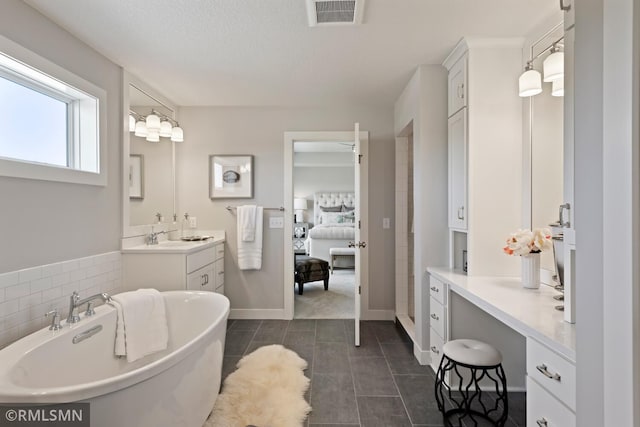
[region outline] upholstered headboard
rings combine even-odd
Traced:
[[[355,196],[354,192],[335,192],[323,191],[314,193],[314,212],[313,219],[315,225],[319,224],[319,218],[321,211],[319,206],[331,207],[344,205],[348,207],[355,207]]]

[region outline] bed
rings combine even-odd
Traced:
[[[305,245],[309,256],[330,261],[329,248],[346,248],[350,242],[354,242],[355,232],[355,219],[354,215],[355,197],[353,192],[325,192],[314,193],[313,216],[314,226],[309,231]],[[336,265],[343,267],[353,266],[353,259],[340,259]]]

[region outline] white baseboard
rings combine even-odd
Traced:
[[[419,345],[414,341],[414,355],[419,363],[422,365],[429,365],[431,362],[431,354],[430,350],[425,351],[421,349]]]
[[[395,312],[392,310],[363,310],[361,314],[361,320],[384,320],[395,321]]]
[[[287,319],[284,309],[230,309],[229,319]]]

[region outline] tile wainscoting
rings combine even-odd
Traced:
[[[64,320],[67,316],[69,297],[75,290],[83,297],[103,292],[114,294],[122,291],[121,267],[121,252],[116,251],[0,274],[0,349],[19,339],[46,326],[51,321],[43,315],[56,308]]]

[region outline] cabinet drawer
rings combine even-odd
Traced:
[[[215,288],[214,283],[214,269],[213,264],[209,264],[191,273],[187,276],[187,290],[200,291],[209,291],[213,292]]]
[[[454,64],[449,71],[448,82],[448,116],[452,115],[467,105],[467,81],[466,83],[467,60],[465,55]]]
[[[574,364],[537,341],[529,337],[527,339],[527,375],[538,383],[571,409],[575,411],[576,401],[576,370]]]
[[[430,282],[429,280],[430,288],[430,295],[437,301],[444,306],[447,302],[446,299],[446,285],[442,282],[430,275]]]
[[[224,257],[224,243],[220,243],[214,247],[215,251],[215,258],[216,260],[221,259]]]
[[[446,336],[445,335],[445,321],[446,311],[443,305],[436,300],[432,297],[430,300],[430,313],[429,317],[431,327],[442,337]]]
[[[204,266],[213,262],[215,258],[214,257],[214,247],[210,247],[200,251],[187,255],[186,263],[187,267],[187,274],[192,272]]]
[[[430,330],[430,343],[431,365],[432,368],[436,374],[442,357],[442,348],[444,344],[444,340],[432,327]]]
[[[220,259],[216,261],[215,262],[215,287],[217,288],[223,284],[224,282],[224,259]]]
[[[526,398],[527,404],[527,427],[576,427],[576,418],[574,413],[533,380],[527,376],[527,394]]]

